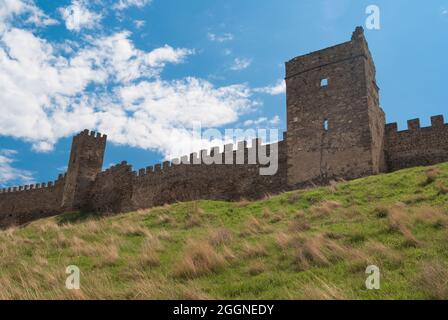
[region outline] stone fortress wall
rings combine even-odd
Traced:
[[[444,123],[443,116],[431,117],[431,127],[421,128],[419,119],[408,120],[408,130],[398,131],[396,123],[385,124],[385,115],[379,104],[379,90],[375,78],[376,70],[362,28],[358,26],[348,42],[292,59],[286,63],[287,107],[287,129],[283,141],[270,145],[264,145],[256,138],[248,148],[247,142],[241,142],[236,146],[228,145],[220,152],[219,148],[192,154],[183,158],[134,171],[125,161],[102,172],[107,136],[85,130],[73,138],[67,174],[59,176],[58,181],[0,190],[0,228],[23,224],[44,217],[80,210],[103,213],[118,213],[183,201],[202,199],[228,200],[257,199],[266,195],[316,184],[324,184],[337,179],[350,179],[422,165],[429,165],[448,161],[448,124]],[[267,167],[266,158],[259,156],[272,153],[278,154],[278,169],[275,175],[260,175],[260,169]]]

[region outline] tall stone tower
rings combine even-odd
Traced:
[[[379,105],[379,92],[375,78],[375,68],[362,27],[357,27],[350,41],[325,49],[294,58],[286,63],[287,111],[287,161],[288,169],[287,178],[289,186],[299,186],[309,182],[322,183],[338,178],[351,179],[385,171],[384,144],[385,115]]]
[[[97,174],[101,172],[106,144],[107,136],[99,133],[91,132],[85,130],[73,138],[70,157],[63,195],[62,202],[62,207],[65,211],[70,210],[77,210],[84,209],[88,202],[89,193],[91,184],[95,179]]]

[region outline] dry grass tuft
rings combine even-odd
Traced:
[[[330,184],[328,188],[330,191],[330,192],[334,194],[335,193],[338,191],[338,185],[337,181],[333,180],[331,180],[329,184]]]
[[[209,231],[208,237],[210,244],[216,247],[224,244],[228,244],[232,241],[233,235],[231,231],[223,227],[215,229],[213,229]]]
[[[144,267],[149,266],[154,267],[160,265],[160,257],[158,251],[162,250],[161,249],[160,243],[157,238],[153,237],[152,238],[148,238],[143,241],[140,254],[138,257],[140,265]]]
[[[202,222],[201,216],[198,214],[189,214],[185,222],[185,228],[189,229],[195,227],[200,226]]]
[[[405,245],[412,247],[416,247],[420,245],[420,242],[416,239],[411,230],[411,226],[412,222],[411,218],[409,214],[402,205],[397,205],[390,210],[389,209],[389,214],[388,219],[389,229],[392,231],[401,233],[406,240]]]
[[[162,230],[160,231],[159,231],[157,236],[160,240],[164,240],[169,241],[173,240],[173,238],[172,234],[171,234],[166,230]]]
[[[426,180],[422,183],[423,186],[427,186],[427,185],[431,184],[436,181],[440,174],[440,169],[433,167],[431,167],[425,171]]]
[[[252,216],[246,221],[245,228],[240,232],[240,236],[243,237],[259,234],[261,234],[269,232],[269,229],[267,225],[263,222]]]
[[[224,256],[225,260],[230,261],[234,261],[237,257],[232,250],[228,247],[224,245],[222,249],[222,255]]]
[[[301,194],[302,193],[297,191],[289,194],[288,193],[287,201],[289,204],[293,204],[297,203],[300,200]]]
[[[270,219],[270,223],[277,223],[281,221],[285,218],[286,214],[282,211],[279,212],[273,215],[274,216]]]
[[[327,266],[338,260],[359,258],[359,252],[349,247],[340,244],[333,240],[329,239],[323,235],[318,235],[305,239],[301,239],[300,243],[297,248],[296,260],[299,270],[306,270],[313,266]]]
[[[270,219],[273,214],[271,210],[269,208],[265,208],[263,209],[263,213],[262,217],[265,219]]]
[[[251,263],[248,268],[248,274],[252,276],[255,276],[263,273],[266,271],[266,267],[264,263],[262,261],[258,261],[258,260]]]
[[[389,208],[384,205],[376,205],[374,209],[374,214],[375,212],[376,217],[381,219],[386,218],[389,216]]]
[[[448,188],[443,182],[439,181],[438,183],[437,181],[436,187],[439,193],[439,195],[444,195],[448,194]]]
[[[44,233],[51,232],[55,232],[59,230],[60,228],[60,226],[53,220],[48,220],[38,224],[37,229],[38,227],[38,230]]]
[[[194,202],[189,209],[186,220],[185,221],[185,228],[189,229],[195,227],[200,226],[202,222],[202,216],[204,212],[203,211],[198,205],[197,202]]]
[[[53,243],[56,247],[61,248],[66,248],[72,245],[72,242],[68,240],[64,233],[63,232],[59,230],[57,233],[56,237],[53,239]]]
[[[203,275],[218,271],[222,267],[224,266],[226,262],[225,258],[212,247],[209,243],[202,241],[192,241],[187,245],[182,258],[175,267],[174,274],[175,277],[188,278],[194,278]]]
[[[278,247],[282,250],[285,250],[289,248],[293,245],[294,241],[294,238],[290,235],[283,232],[281,232],[276,235],[276,243]]]
[[[326,283],[319,279],[312,284],[314,285],[308,284],[305,285],[302,290],[304,299],[313,300],[345,300],[348,298],[344,294],[342,290],[338,288],[334,285]],[[318,285],[315,284],[318,282]]]
[[[432,261],[423,263],[420,268],[420,277],[415,285],[419,288],[418,289],[423,291],[431,299],[444,300],[448,300],[448,269],[446,265],[439,261]]]
[[[99,250],[100,260],[99,266],[110,266],[115,265],[119,258],[119,250],[117,246],[113,244],[111,245],[105,245],[100,247],[101,249]]]
[[[337,209],[342,207],[342,204],[336,201],[331,200],[327,200],[322,202],[321,202],[317,205],[312,207],[309,209],[313,217],[318,218],[327,216]]]
[[[246,242],[245,242],[241,248],[243,256],[246,258],[251,258],[267,256],[268,252],[266,248],[263,244],[258,243],[250,244]]]
[[[172,216],[165,214],[160,214],[158,218],[158,223],[163,225],[168,224],[170,224],[174,222],[174,218]]]
[[[118,233],[119,234],[125,236],[138,236],[147,237],[145,236],[151,235],[150,234],[149,230],[142,226],[137,224],[131,223],[113,223],[112,226]]]
[[[397,251],[393,249],[386,246],[380,242],[374,241],[372,240],[366,243],[365,250],[369,257],[376,257],[379,259],[375,261],[380,264],[384,261],[390,262],[396,264],[401,262],[402,260],[402,255]]]
[[[446,228],[448,225],[448,216],[444,210],[440,208],[435,208],[427,206],[423,207],[417,208],[415,212],[416,220],[423,223],[428,223],[438,228]]]
[[[309,230],[311,227],[306,219],[304,217],[302,218],[297,218],[291,221],[288,226],[288,229],[290,232],[297,233]]]

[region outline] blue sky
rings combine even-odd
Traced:
[[[236,128],[267,127],[285,130],[285,97],[282,82],[284,75],[284,62],[296,56],[349,40],[356,25],[365,25],[367,5],[374,4],[380,8],[381,29],[365,31],[377,68],[377,79],[381,92],[381,106],[385,110],[388,122],[398,122],[400,129],[406,129],[406,120],[419,117],[424,125],[429,125],[429,116],[442,114],[448,119],[446,81],[448,42],[448,0],[425,1],[273,0],[184,1],[180,0],[100,0],[88,1],[0,0],[0,186],[50,181],[66,169],[72,135],[86,128],[106,133],[109,137],[104,167],[126,160],[137,169],[160,161],[174,154],[188,152],[209,146],[208,142],[196,140],[187,129],[199,120],[204,128]]]

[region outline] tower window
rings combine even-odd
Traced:
[[[328,78],[323,78],[325,79],[321,79],[320,84],[321,87],[324,87],[328,86]]]
[[[328,119],[325,119],[323,125],[325,131],[328,131],[329,129],[329,123]]]

